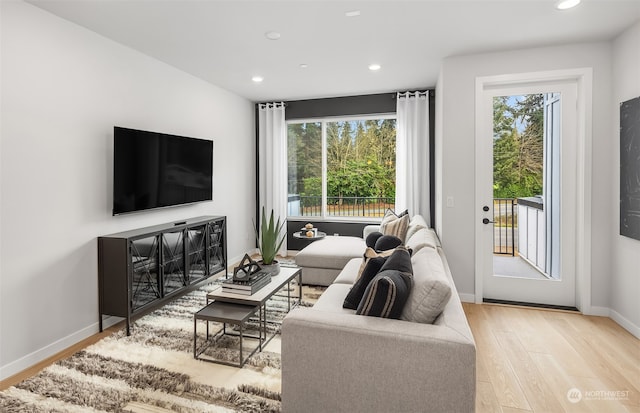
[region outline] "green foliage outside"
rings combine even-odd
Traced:
[[[329,171],[327,182],[327,189],[328,197],[382,197],[395,198],[395,171],[390,178],[390,168],[386,168],[374,162],[369,163],[361,161],[347,161],[345,168]],[[322,185],[321,178],[312,177],[303,179],[305,191],[300,195],[307,196],[321,196]]]
[[[327,122],[327,197],[334,199],[336,203],[341,203],[344,197],[387,197],[393,199],[395,195],[395,119],[382,119],[370,120]],[[288,137],[289,193],[304,196],[322,196],[322,124],[313,122],[300,124],[288,124]]]
[[[316,183],[310,183],[308,188],[305,187],[305,179],[314,178],[320,179],[322,175],[322,126],[320,122],[307,122],[309,123],[288,124],[288,194],[312,195],[321,193],[321,187],[320,180]]]
[[[541,93],[515,97],[496,97],[493,102],[494,128],[494,198],[508,198],[529,197],[542,194],[543,184],[543,164],[544,118],[543,109],[544,97]]]

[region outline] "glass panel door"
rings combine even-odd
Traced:
[[[545,167],[548,163],[545,141],[552,138],[547,132],[545,110],[547,97],[544,93],[500,96],[493,97],[493,205],[494,251],[493,264],[495,273],[502,276],[535,278],[543,279],[548,276],[544,262],[547,242],[545,220],[545,201],[549,201],[551,197],[544,197],[545,183],[549,178],[550,168]]]
[[[576,246],[577,174],[577,84],[573,81],[561,82],[502,85],[484,88],[479,100],[476,148],[476,189],[478,214],[477,231],[478,252],[476,264],[481,273],[482,299],[544,304],[571,307],[575,305]]]
[[[224,240],[224,228],[223,230],[224,221],[217,221],[209,224],[208,233],[208,238],[207,253],[209,264],[209,275],[213,275],[221,271],[225,270],[225,258],[224,253],[225,249]]]
[[[187,247],[188,255],[188,277],[187,282],[191,284],[197,282],[207,275],[206,258],[206,225],[196,227],[187,229],[187,233],[188,243]]]
[[[131,252],[132,270],[132,294],[131,298],[132,304],[132,311],[142,307],[160,297],[158,247],[158,242],[159,236],[153,236],[132,241],[130,245]]]
[[[174,232],[167,232],[162,235],[162,247],[163,281],[163,296],[168,295],[186,285],[184,270],[184,232],[182,230]]]

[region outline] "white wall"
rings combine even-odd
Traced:
[[[443,117],[441,128],[436,129],[441,135],[436,138],[442,145],[441,176],[442,182],[438,198],[437,213],[442,219],[440,234],[457,287],[463,297],[473,297],[475,289],[474,249],[475,211],[474,162],[475,146],[475,77],[593,67],[593,113],[587,117],[592,119],[593,134],[592,241],[592,305],[608,307],[611,279],[611,266],[610,255],[612,202],[611,195],[612,169],[610,163],[612,158],[611,137],[611,47],[609,42],[598,43],[569,45],[504,52],[452,57],[444,59],[438,92],[443,99],[440,109]],[[446,198],[454,196],[455,207],[446,208]]]
[[[1,6],[1,93],[0,224],[0,378],[5,378],[96,332],[98,316],[97,261],[97,237],[118,231],[179,220],[202,215],[227,215],[229,258],[239,257],[253,247],[251,222],[255,212],[254,114],[251,102],[25,3],[2,1]],[[210,139],[214,139],[214,201],[192,205],[115,217],[111,217],[112,189],[112,137],[114,125]]]
[[[611,172],[613,176],[612,195],[609,199],[613,221],[610,229],[612,265],[611,303],[612,317],[640,338],[640,241],[619,235],[620,163],[620,144],[619,135],[620,117],[619,104],[630,99],[640,96],[640,20],[616,39],[613,43],[613,101],[611,107],[613,111],[613,123],[611,133],[612,150],[611,157]]]

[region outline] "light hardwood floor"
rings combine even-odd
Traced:
[[[608,318],[584,316],[576,313],[496,305],[463,303],[477,346],[477,413],[493,412],[514,413],[538,412],[551,413],[574,412],[640,412],[640,341]],[[41,369],[80,350],[117,330],[120,326],[113,326],[101,334],[97,334],[27,370],[0,383],[0,391],[35,374]],[[571,389],[579,389],[582,399],[576,403],[569,401],[568,394]]]
[[[640,412],[640,341],[609,318],[585,316],[577,313],[497,305],[463,303],[476,342],[477,350],[477,386],[476,409],[478,413],[491,412],[518,413],[533,412]]]

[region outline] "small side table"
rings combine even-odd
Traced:
[[[328,235],[324,232],[322,232],[318,231],[316,236],[310,237],[307,236],[300,233],[302,232],[298,231],[297,231],[293,233],[293,237],[297,239],[307,240],[312,241],[318,240],[326,237]]]
[[[260,337],[248,336],[244,335],[244,325],[256,312],[260,312],[259,320],[262,320],[262,308],[258,306],[246,305],[222,302],[218,301],[213,301],[194,315],[194,358],[200,360],[218,363],[242,368],[247,360],[257,351],[262,349],[263,335],[260,327]],[[239,337],[239,360],[238,364],[228,362],[199,356],[210,346],[209,335],[209,321],[223,323],[223,327],[213,337],[214,341],[225,335],[233,335]],[[207,322],[206,333],[206,344],[200,349],[197,348],[197,324],[198,320],[203,320]],[[258,339],[258,346],[249,354],[243,359],[243,338],[251,338]],[[233,334],[227,333],[227,323],[239,326],[239,334]]]

